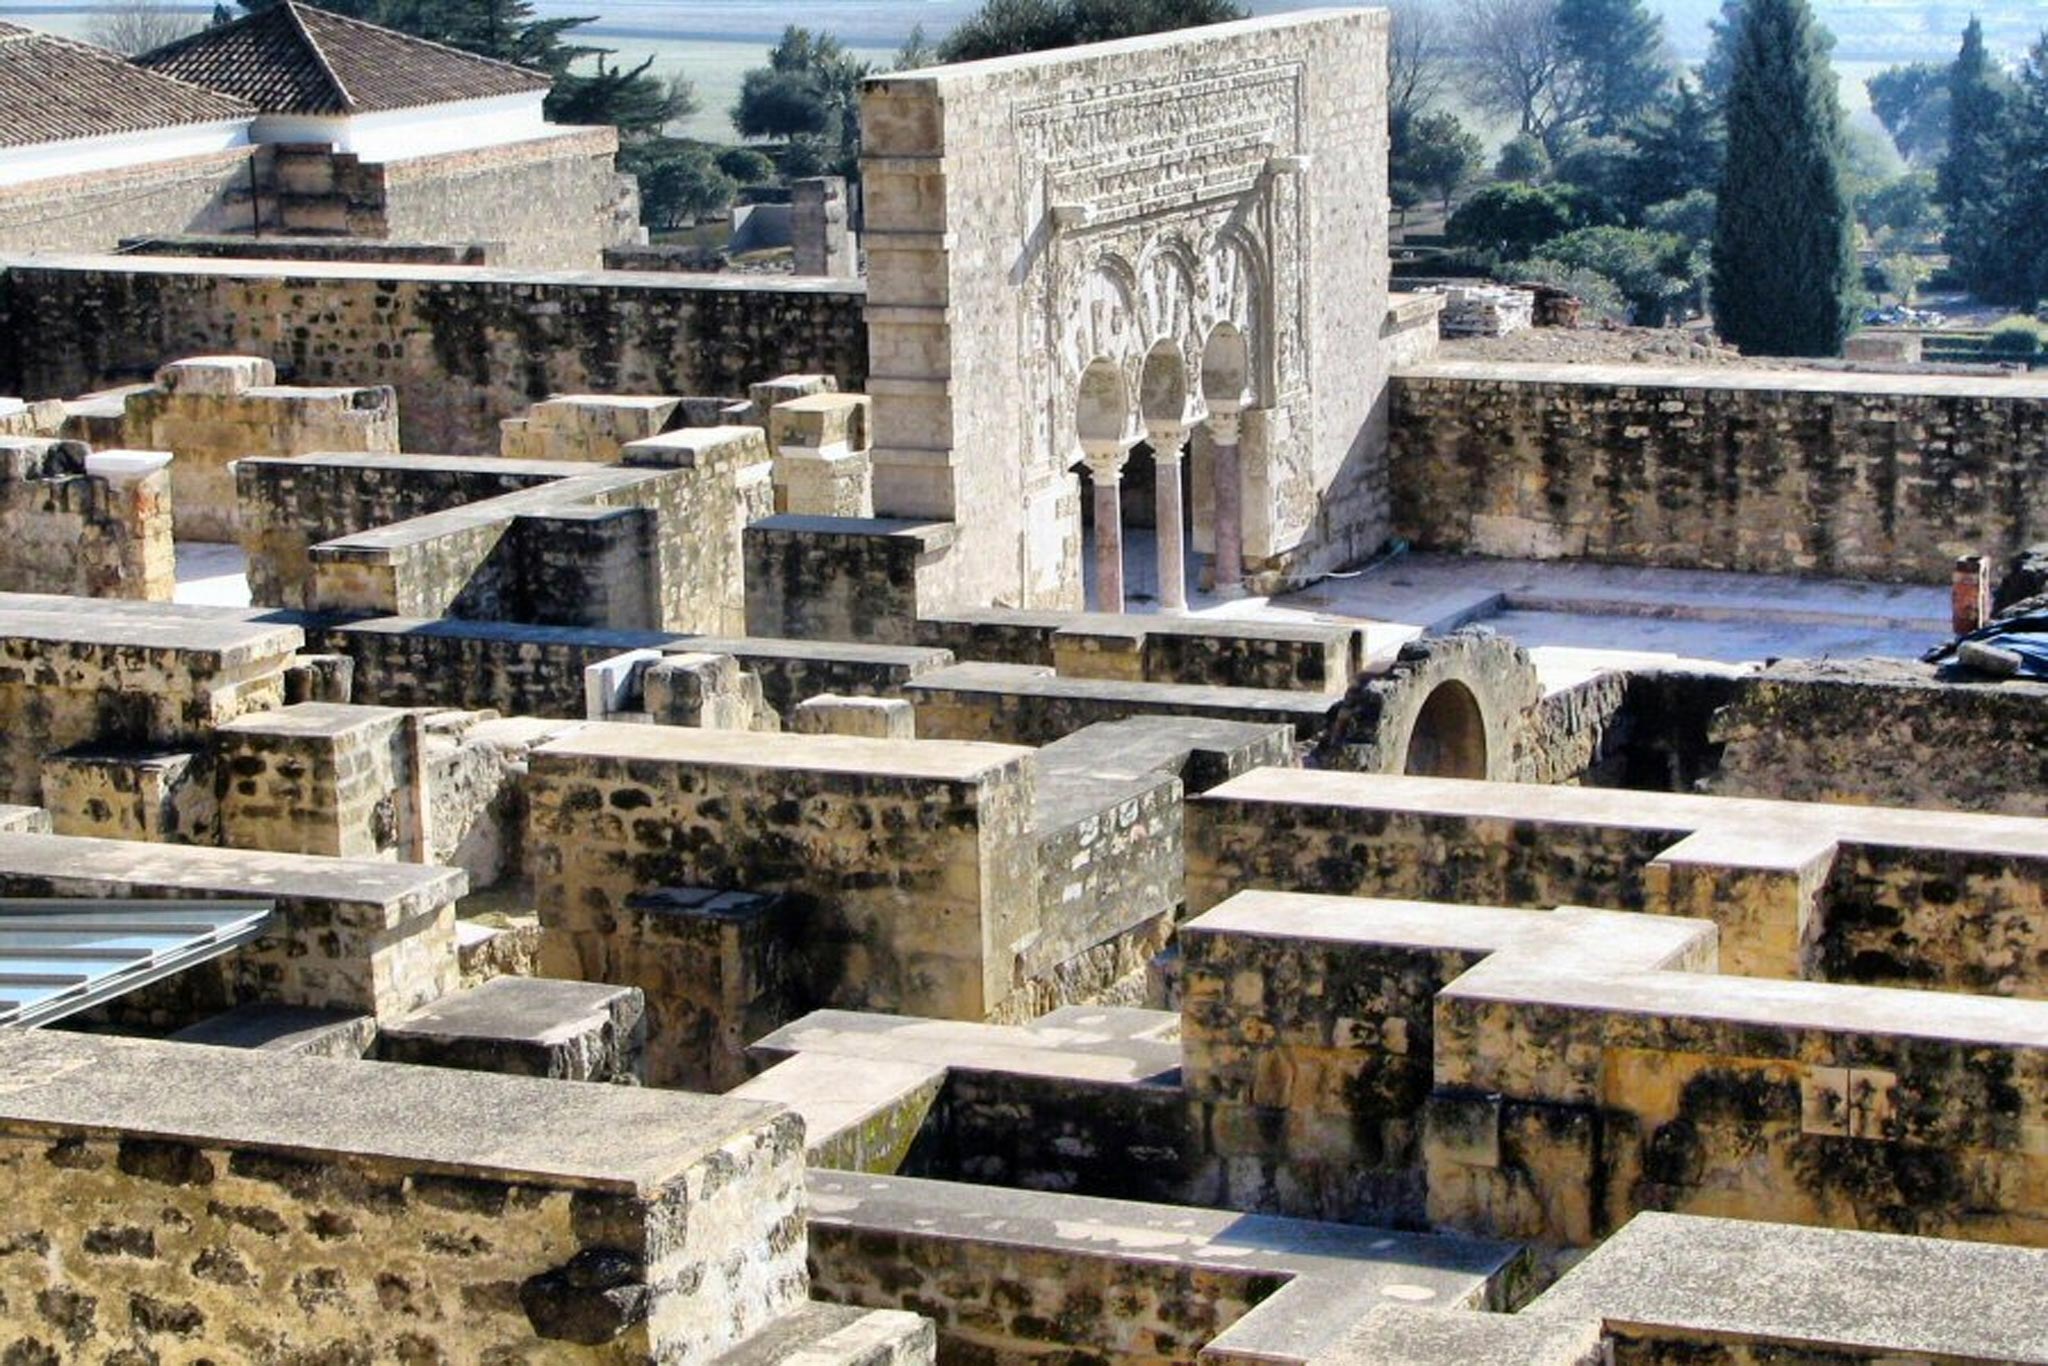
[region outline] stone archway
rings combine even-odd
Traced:
[[[1485,720],[1478,700],[1466,683],[1454,678],[1443,681],[1430,692],[1415,715],[1404,750],[1402,772],[1411,776],[1446,777],[1485,780],[1489,775],[1489,758]]]
[[[1483,627],[1469,627],[1443,636],[1423,637],[1404,645],[1392,663],[1360,673],[1309,758],[1311,766],[1352,771],[1511,781],[1526,777],[1532,762],[1542,689],[1530,656],[1513,641]]]
[[[1096,357],[1083,369],[1075,397],[1075,435],[1088,470],[1093,492],[1096,610],[1121,613],[1125,602],[1120,485],[1125,464],[1137,437],[1129,384],[1121,367],[1107,358]]]

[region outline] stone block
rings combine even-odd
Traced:
[[[798,1014],[805,990],[797,940],[798,915],[783,897],[697,887],[662,887],[627,897],[603,936],[579,936],[573,957],[544,942],[542,959],[551,968],[602,963],[605,980],[630,984],[644,994],[647,1006],[647,1077],[652,1084],[715,1091],[729,1090],[750,1075],[746,1047]]]
[[[640,699],[642,675],[664,658],[659,650],[639,648],[588,664],[583,671],[586,718],[600,721],[617,713],[643,709],[634,705]]]
[[[228,846],[351,858],[424,859],[428,845],[423,744],[418,714],[402,709],[309,701],[238,719],[216,729],[215,759],[219,774],[221,839]]]
[[[301,1056],[360,1059],[367,1056],[379,1035],[374,1017],[342,1011],[264,1003],[248,1003],[197,1022],[169,1035],[173,1042]]]
[[[76,750],[50,756],[44,761],[42,774],[43,804],[51,815],[51,828],[59,834],[211,846],[221,837],[213,757],[200,751],[135,752]]]
[[[378,1030],[377,1051],[381,1060],[570,1081],[637,1083],[644,1079],[645,1003],[638,987],[523,977],[497,977],[476,987],[451,993],[407,1016],[386,1022]]]
[[[278,378],[274,364],[266,358],[247,356],[199,356],[169,363],[156,370],[154,382],[167,393],[191,396],[231,397],[252,388],[275,385]]]
[[[841,446],[850,451],[864,451],[870,446],[871,400],[865,395],[822,392],[781,401],[768,410],[767,428],[770,444],[779,456],[787,446],[815,452]]]
[[[855,697],[822,694],[800,703],[791,715],[791,729],[797,733],[858,735],[876,738],[909,740],[915,738],[915,714],[911,703],[902,699]]]
[[[801,1123],[779,1109],[638,1087],[565,1085],[521,1077],[277,1055],[261,1061],[221,1049],[34,1030],[0,1039],[0,1067],[12,1081],[0,1104],[0,1170],[13,1197],[0,1210],[0,1243],[46,1246],[52,1255],[0,1259],[0,1290],[9,1305],[118,1305],[119,1313],[74,1314],[64,1354],[89,1359],[136,1351],[169,1357],[221,1342],[342,1344],[360,1359],[480,1361],[507,1354],[567,1363],[637,1360],[703,1366],[806,1305]]]

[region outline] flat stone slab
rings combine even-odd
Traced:
[[[1642,1212],[1524,1311],[1524,1315],[1553,1321],[1579,1318],[1604,1320],[1613,1336],[1657,1340],[1666,1329],[1710,1339],[1907,1359],[2048,1363],[2048,1250],[1949,1240]]]
[[[375,1040],[377,1029],[374,1018],[366,1014],[261,1002],[241,1005],[181,1029],[169,1037],[172,1042],[228,1048],[323,1057],[364,1057]]]
[[[1178,1206],[1147,1204],[1045,1192],[970,1186],[895,1176],[811,1169],[807,1174],[812,1228],[887,1232],[896,1237],[1052,1252],[1077,1262],[1096,1259],[1164,1264],[1208,1275],[1284,1277],[1287,1283],[1210,1342],[1204,1352],[1278,1363],[1308,1361],[1329,1347],[1350,1325],[1377,1307],[1390,1304],[1477,1308],[1496,1303],[1521,1250],[1509,1244]]]
[[[200,616],[183,613],[101,613],[96,604],[82,612],[75,598],[65,613],[11,606],[0,594],[0,641],[32,642],[41,646],[125,649],[164,652],[208,658],[216,669],[228,669],[292,654],[305,644],[304,632],[296,625],[259,624],[238,617]]]
[[[399,1020],[383,1025],[378,1042],[379,1055],[391,1061],[580,1081],[623,1080],[637,1073],[644,1034],[645,1005],[639,988],[561,979],[503,976],[470,989],[453,992]]]
[[[1683,389],[1894,396],[1910,395],[2038,401],[2048,398],[2048,381],[2013,377],[1875,374],[1831,369],[1793,370],[1750,370],[1727,368],[1463,361],[1444,360],[1395,370],[1395,378],[1442,379],[1640,389],[1679,388]]]
[[[758,1333],[713,1359],[713,1366],[912,1366],[933,1360],[936,1350],[936,1331],[928,1319],[902,1310],[877,1310],[811,1301],[780,1317]]]
[[[778,1060],[800,1054],[833,1056],[863,1066],[871,1062],[1009,1073],[1037,1077],[1127,1083],[1159,1078],[1177,1080],[1180,1064],[1179,1017],[1173,1013],[1121,1007],[1068,1007],[1026,1025],[998,1025],[835,1010],[816,1011],[763,1037],[749,1048],[758,1059]]]
[[[777,1113],[771,1106],[683,1093],[628,1087],[599,1087],[396,1064],[279,1056],[257,1067],[235,1052],[169,1043],[43,1031],[0,1033],[0,1132],[147,1136],[199,1144],[298,1153],[345,1154],[469,1176],[526,1179],[620,1193],[649,1194]]]
[[[467,888],[465,872],[449,867],[58,835],[0,833],[0,882],[14,878],[38,879],[81,890],[73,894],[108,896],[170,892],[272,900],[309,900],[379,908],[387,925],[396,925],[423,911],[454,902]]]
[[[906,741],[835,735],[804,735],[776,732],[723,732],[686,727],[593,723],[533,751],[536,756],[641,760],[710,767],[789,770],[842,774],[862,774],[948,781],[970,781],[1028,758],[1034,752],[1024,747],[965,741]]]
[[[1605,1338],[1599,1323],[1537,1319],[1527,1316],[1415,1307],[1375,1309],[1312,1362],[1310,1366],[1603,1366]]]

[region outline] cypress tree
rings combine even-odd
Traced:
[[[2002,189],[1993,202],[1991,210],[2000,263],[1994,284],[1993,296],[2030,311],[2048,297],[2048,32],[2044,32],[2023,63],[2017,88],[2005,102],[2005,114],[1999,147]]]
[[[1828,45],[1805,0],[1748,0],[1735,47],[1726,105],[1727,153],[1720,187],[1712,262],[1716,322],[1722,336],[1748,353],[1790,356],[1839,355],[1852,319],[1854,272],[1852,213],[1843,178],[1845,141],[1835,76],[1827,59]]]
[[[1937,199],[1948,208],[1950,224],[1944,239],[1953,270],[1973,293],[1995,292],[2002,258],[1995,221],[2002,157],[2002,127],[2006,97],[2004,79],[1990,61],[1983,42],[1981,23],[1973,17],[1964,33],[1961,48],[1949,75],[1950,122],[1947,152],[1937,170]]]

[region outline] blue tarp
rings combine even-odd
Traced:
[[[1967,642],[1981,643],[2016,654],[2022,660],[2018,677],[2048,681],[2048,614],[2031,614],[1999,621],[1963,637],[1952,644],[1934,652],[1927,657],[1930,662],[1953,661],[1958,645]]]

